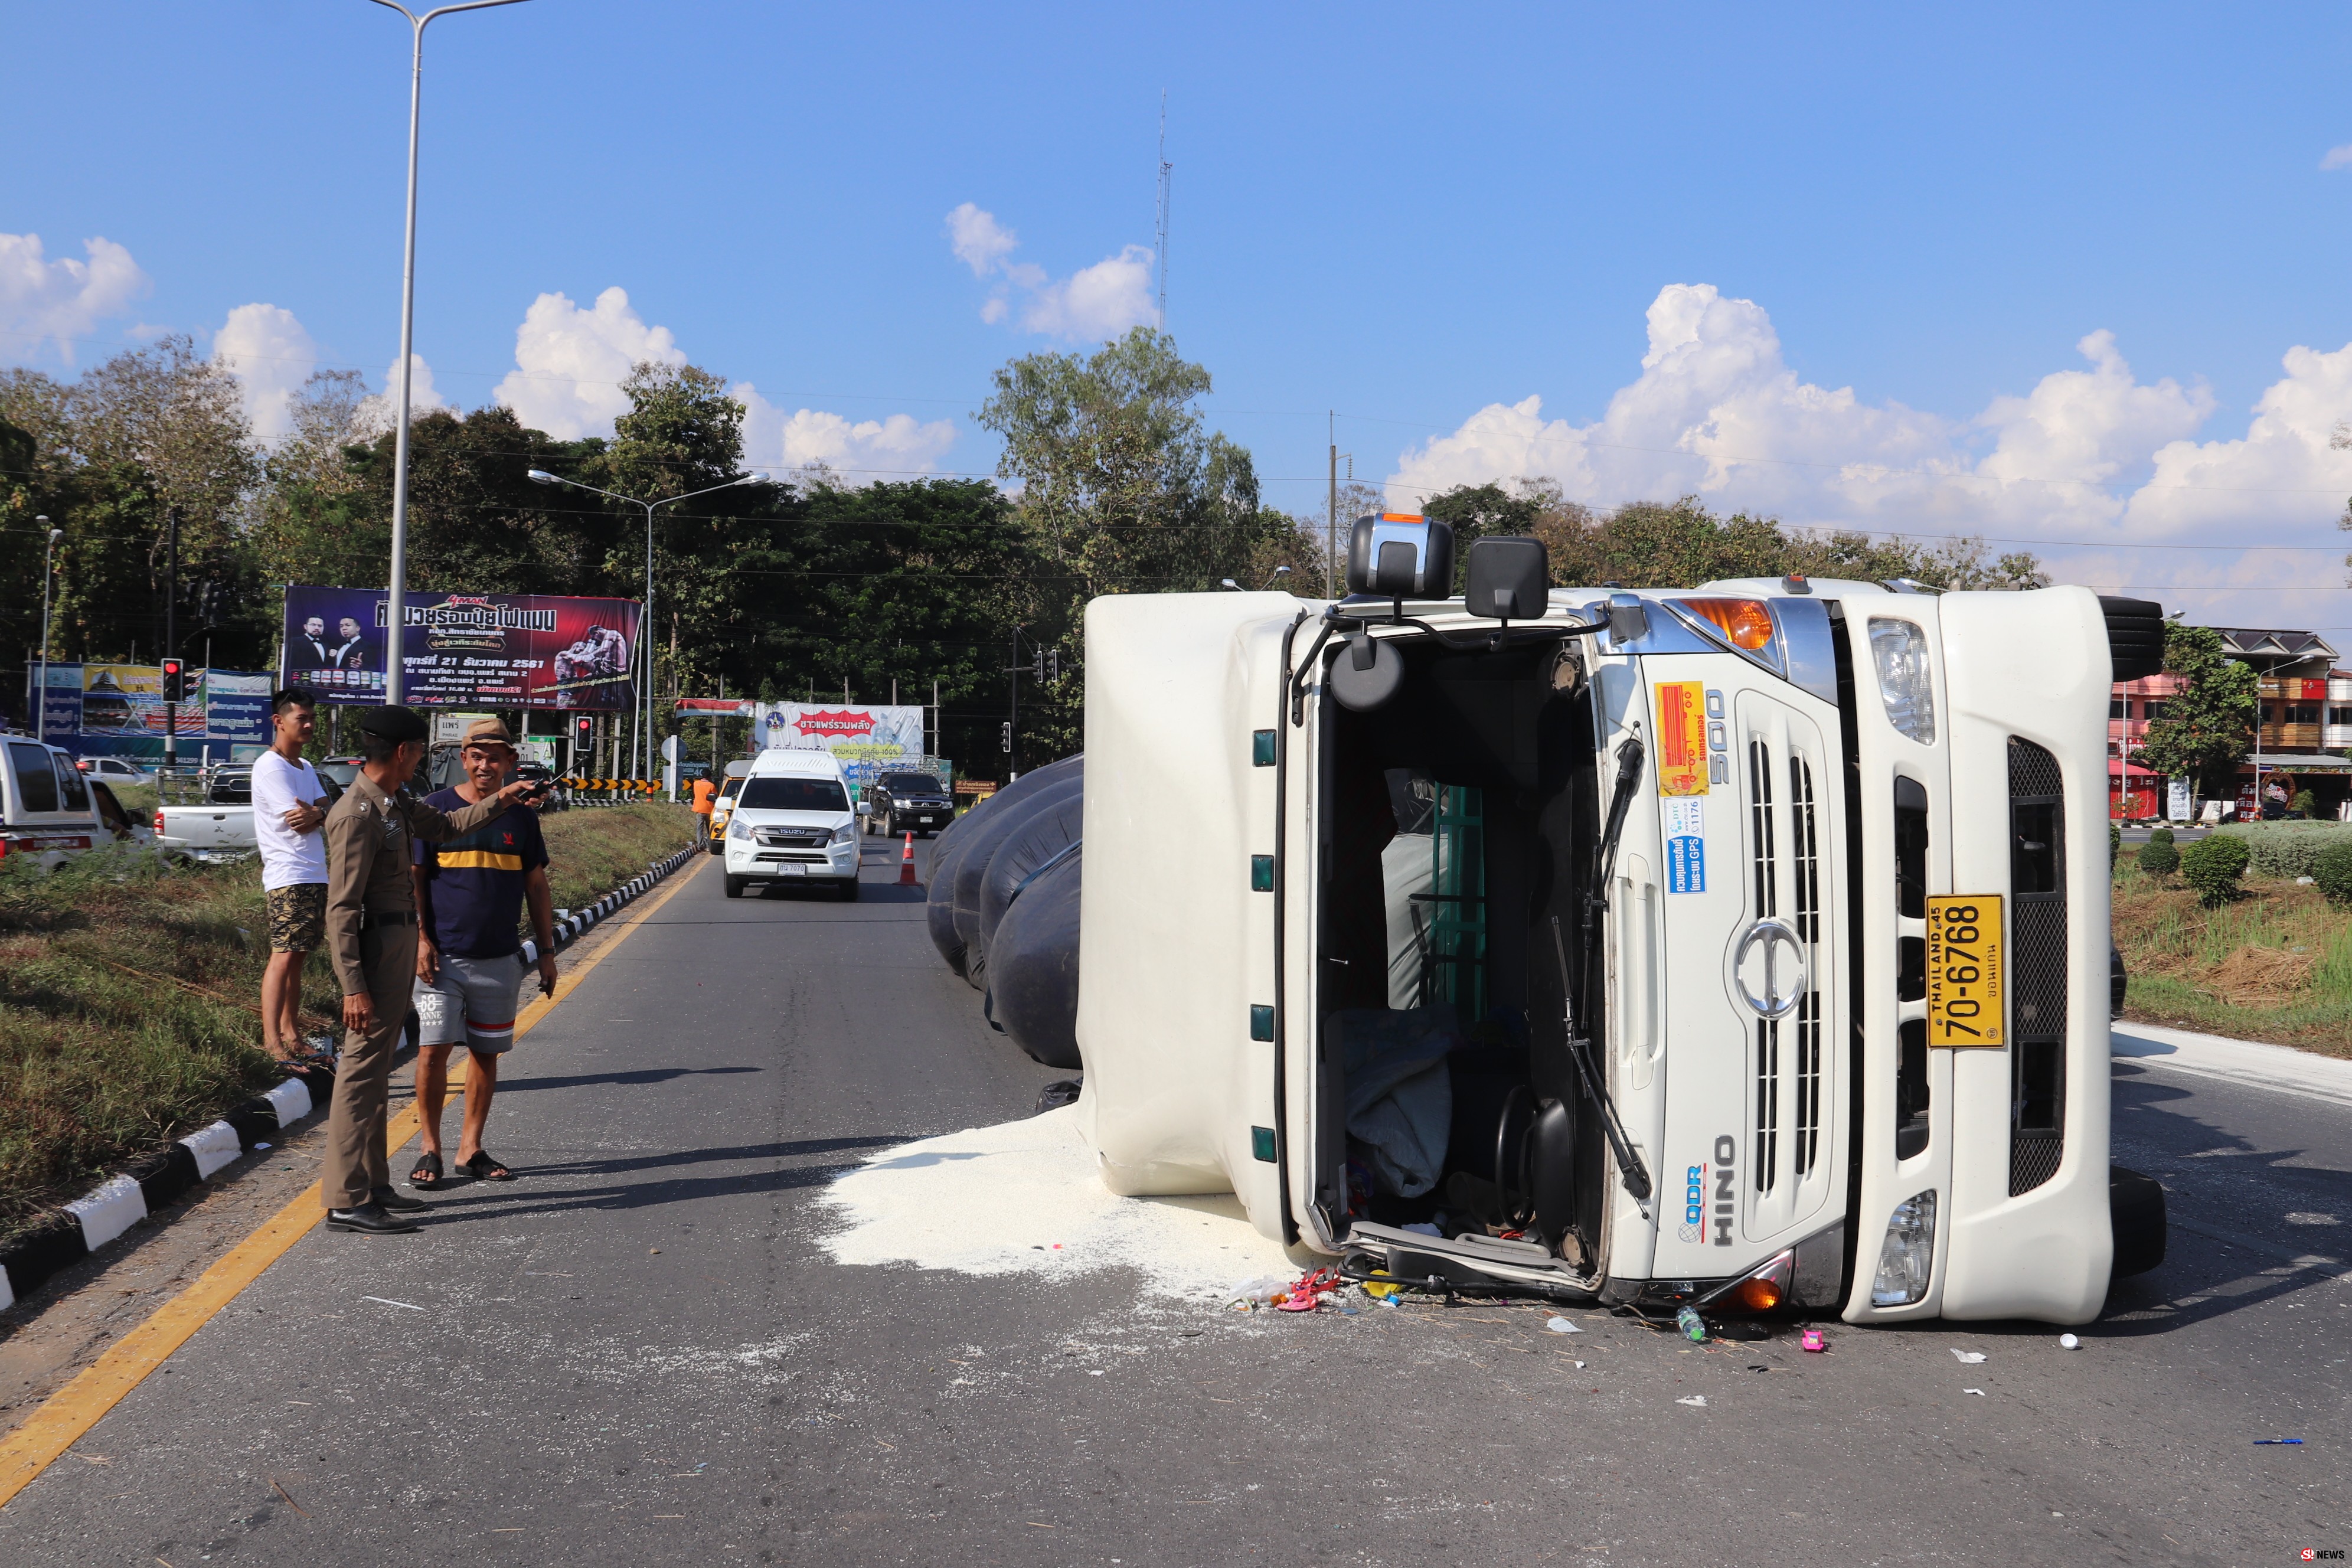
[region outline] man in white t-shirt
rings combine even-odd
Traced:
[[[251,790],[255,826],[262,864],[271,953],[261,983],[264,1047],[281,1059],[295,1060],[308,1055],[300,1032],[300,977],[308,954],[324,945],[328,872],[322,827],[327,809],[327,791],[302,752],[315,731],[315,706],[309,692],[286,689],[272,699],[273,737],[271,747],[252,765]]]

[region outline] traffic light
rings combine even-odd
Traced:
[[[1046,678],[1046,656],[1045,648],[1041,645],[1033,651],[1033,680],[1042,683]]]
[[[593,745],[594,734],[594,721],[593,715],[580,714],[573,717],[572,732],[573,753],[576,767],[578,759],[589,753]]]
[[[1002,751],[1008,755],[1013,752],[1013,723],[1008,720],[1002,724]]]
[[[169,703],[179,703],[188,700],[187,682],[184,661],[175,658],[166,658],[162,662],[162,668],[164,700]]]

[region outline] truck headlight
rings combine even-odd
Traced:
[[[831,844],[836,847],[853,843],[856,837],[856,826],[855,821],[842,825],[835,829],[831,837]]]
[[[1923,1299],[1927,1289],[1932,1268],[1937,1194],[1932,1189],[1917,1194],[1897,1205],[1891,1215],[1872,1288],[1872,1305],[1879,1307],[1908,1305]]]
[[[737,822],[731,822],[726,834],[730,839],[748,841],[751,837],[751,829],[747,824]]]
[[[1933,744],[1936,737],[1932,674],[1924,628],[1910,621],[1873,617],[1868,624],[1869,640],[1882,696],[1890,724],[1906,736],[1923,744]]]

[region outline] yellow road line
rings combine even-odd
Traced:
[[[5,1505],[76,1443],[107,1413],[323,1218],[320,1184],[315,1182],[178,1295],[126,1334],[0,1441],[0,1507]],[[637,909],[614,937],[569,973],[570,989],[535,1001],[516,1018],[515,1034],[518,1039],[544,1019],[562,997],[576,991],[580,981],[651,915],[689,882],[700,867],[690,866],[677,873],[669,888]],[[413,1102],[392,1118],[387,1126],[387,1154],[399,1151],[418,1132],[420,1119]],[[449,1087],[462,1093],[463,1076],[453,1070]]]

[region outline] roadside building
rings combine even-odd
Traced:
[[[2317,816],[2337,818],[2352,797],[2352,762],[2344,753],[2352,744],[2352,670],[2336,669],[2337,649],[2315,632],[2297,630],[2217,627],[2225,655],[2253,667],[2259,675],[2261,711],[2255,752],[2240,766],[2235,805],[2242,818],[2257,816],[2260,795],[2275,783],[2291,801],[2306,790],[2315,797]],[[2128,762],[2130,753],[2141,744],[2149,723],[2162,717],[2166,703],[2180,692],[2179,677],[2163,674],[2116,685],[2111,699],[2109,731],[2109,786],[2112,815],[2128,819],[2165,816],[2168,780]]]

